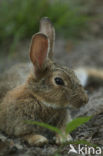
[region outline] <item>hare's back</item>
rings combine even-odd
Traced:
[[[8,70],[2,74],[0,74],[0,101],[1,103],[2,99],[8,91],[24,83],[26,80],[30,72],[31,68],[30,65],[31,67],[31,65],[27,63],[20,63],[22,64],[18,64],[13,66]]]

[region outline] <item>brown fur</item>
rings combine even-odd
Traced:
[[[38,146],[48,142],[45,137],[45,129],[38,126],[33,125],[29,125],[24,121],[27,120],[38,121],[47,123],[57,127],[64,131],[66,123],[70,120],[70,113],[68,108],[72,106],[77,108],[86,103],[87,103],[88,99],[87,95],[84,90],[82,86],[80,85],[78,80],[74,73],[71,69],[56,64],[49,59],[47,55],[50,51],[51,53],[50,46],[48,41],[49,35],[48,38],[45,34],[39,33],[33,37],[31,46],[30,51],[30,57],[33,64],[33,71],[32,71],[24,85],[19,86],[16,88],[8,92],[0,105],[0,129],[9,135],[22,136],[29,144]],[[64,82],[64,85],[60,85],[56,84],[55,79],[57,77],[61,78]],[[57,137],[57,143],[61,142],[60,136],[56,135]],[[48,19],[48,25],[52,24]],[[70,135],[68,139],[71,139]],[[44,20],[45,23],[45,17]],[[47,18],[46,21],[47,23]]]

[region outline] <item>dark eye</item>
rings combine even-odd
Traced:
[[[59,85],[64,85],[64,82],[61,78],[57,77],[55,79],[56,84]]]

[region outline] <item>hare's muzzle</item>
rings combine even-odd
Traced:
[[[74,107],[78,108],[86,104],[87,102],[88,104],[88,96],[86,92],[85,93],[84,88],[82,91],[78,91],[76,95],[75,93],[74,97],[73,95],[70,101],[71,105]]]
[[[83,97],[82,95],[80,99],[82,105],[88,103],[89,98],[88,97],[87,93],[85,93]]]

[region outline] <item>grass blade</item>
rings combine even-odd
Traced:
[[[67,124],[66,128],[66,132],[67,134],[71,132],[81,125],[87,122],[92,118],[90,117],[79,117],[73,120],[69,123]]]
[[[30,120],[26,121],[25,122],[25,123],[35,125],[40,126],[44,128],[46,128],[61,135],[62,135],[62,134],[61,130],[55,127],[45,123],[41,122],[33,121],[28,121]]]

